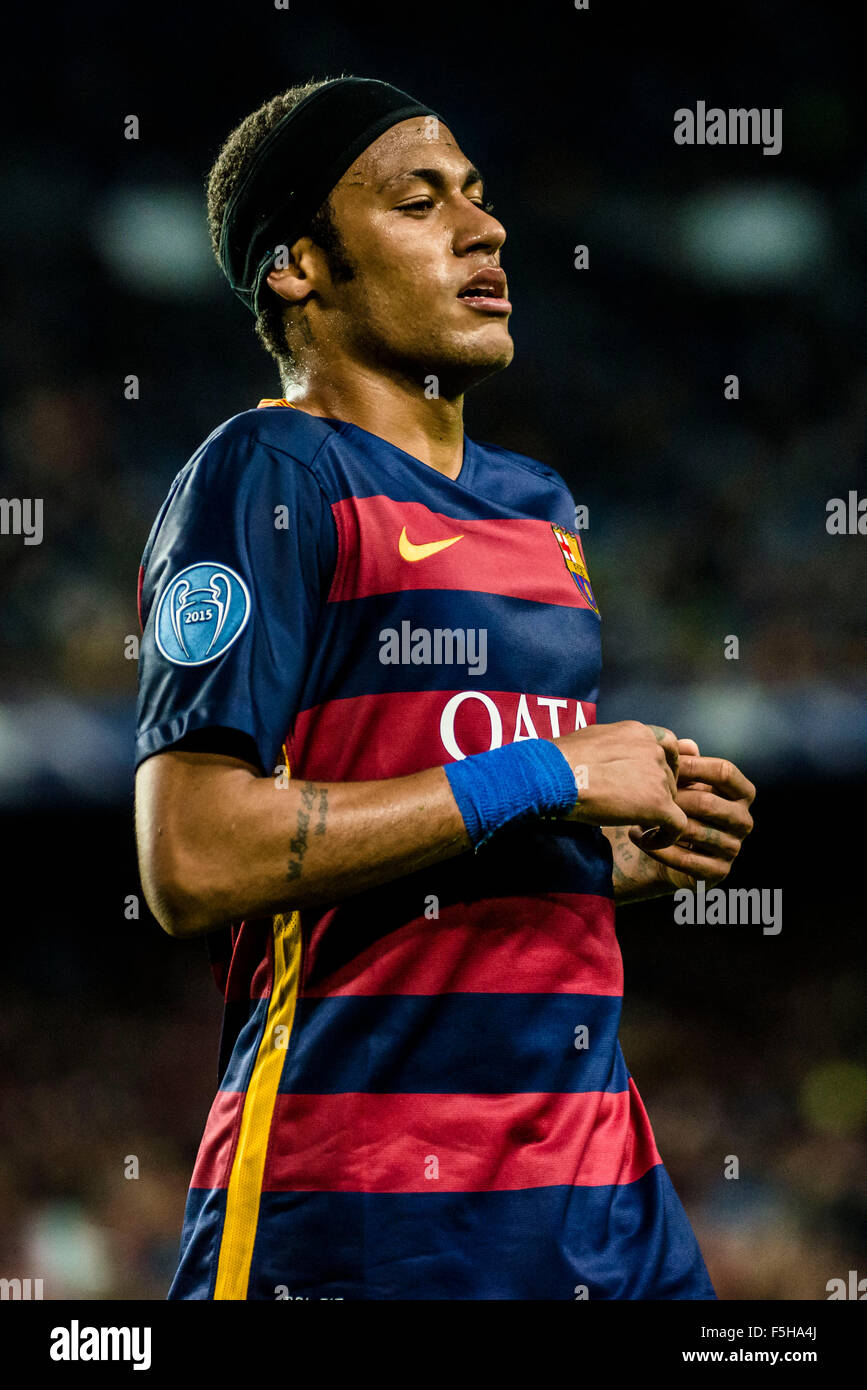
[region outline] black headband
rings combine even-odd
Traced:
[[[293,107],[262,140],[246,173],[228,201],[222,221],[219,261],[232,289],[255,314],[260,310],[260,296],[277,251],[303,235],[307,226],[338,181],[365,148],[392,126],[415,115],[436,116],[435,112],[392,85],[373,79],[348,77],[329,80]]]

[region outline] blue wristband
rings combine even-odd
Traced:
[[[472,843],[476,850],[504,825],[524,817],[564,814],[572,810],[578,799],[576,779],[568,761],[554,742],[543,739],[528,739],[465,758],[445,766],[445,771]]]

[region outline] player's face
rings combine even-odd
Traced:
[[[483,183],[444,124],[416,117],[392,127],[367,148],[339,182],[331,196],[336,226],[357,274],[350,280],[323,288],[322,302],[352,357],[377,362],[422,384],[429,375],[437,376],[441,395],[454,394],[511,362],[515,348],[507,326],[511,310],[504,273],[498,267],[506,230],[484,207]],[[460,296],[471,277],[494,268],[487,287],[480,280],[472,297]]]

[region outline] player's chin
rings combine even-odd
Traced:
[[[454,354],[456,364],[460,363],[470,370],[477,370],[486,375],[502,369],[510,364],[514,356],[515,345],[504,322],[491,321],[489,332],[477,332],[468,337],[462,338]]]
[[[455,333],[439,332],[428,344],[422,362],[425,381],[431,375],[437,378],[440,395],[448,396],[464,392],[482,380],[508,366],[514,355],[514,343],[504,326],[494,324],[492,332]]]

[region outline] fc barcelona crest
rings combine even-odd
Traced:
[[[552,528],[566,565],[580,591],[594,612],[599,616],[599,610],[590,584],[588,571],[584,562],[579,539],[575,534],[552,522]]]

